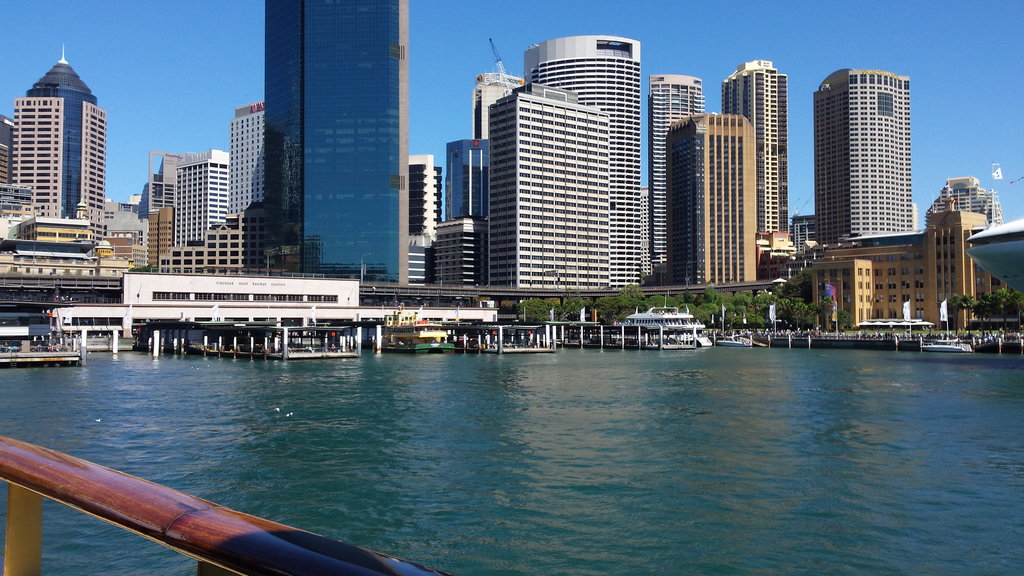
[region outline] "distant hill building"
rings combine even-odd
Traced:
[[[986,215],[989,225],[1002,224],[1003,220],[1002,208],[994,192],[987,191],[981,187],[978,179],[974,177],[963,177],[948,179],[945,186],[941,189],[939,195],[928,209],[927,214],[949,210],[967,211]]]

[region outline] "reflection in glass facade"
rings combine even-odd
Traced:
[[[407,77],[407,0],[331,2],[327,0],[267,0],[266,7],[265,121],[266,149],[265,195],[269,256],[273,268],[332,276],[363,277],[367,280],[403,282],[407,279]]]
[[[489,144],[486,139],[452,141],[447,144],[447,171],[448,177],[446,182],[444,220],[451,220],[462,217],[488,217]]]

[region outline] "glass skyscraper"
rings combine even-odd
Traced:
[[[408,108],[408,0],[376,0],[333,2],[326,0],[266,0],[265,116],[266,158],[264,203],[266,207],[268,259],[273,269],[333,276],[363,277],[369,280],[406,282],[408,275],[408,192],[407,188]]]
[[[447,176],[445,194],[445,220],[451,220],[462,217],[488,217],[489,140],[467,140],[452,141],[447,144]]]

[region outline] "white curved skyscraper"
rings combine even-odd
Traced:
[[[609,231],[610,285],[617,287],[639,282],[650,269],[646,220],[647,210],[641,191],[641,104],[640,43],[635,40],[613,36],[576,36],[550,40],[531,46],[524,55],[524,74],[528,82],[542,84],[576,92],[580,104],[597,107],[610,115],[609,173],[610,197]],[[566,186],[572,185],[571,169],[566,168]],[[567,135],[567,145],[572,146],[572,135]]]

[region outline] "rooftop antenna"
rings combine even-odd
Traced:
[[[62,45],[62,52],[60,60],[57,62],[60,64],[68,64],[68,63],[65,58],[65,47],[63,43]]]

